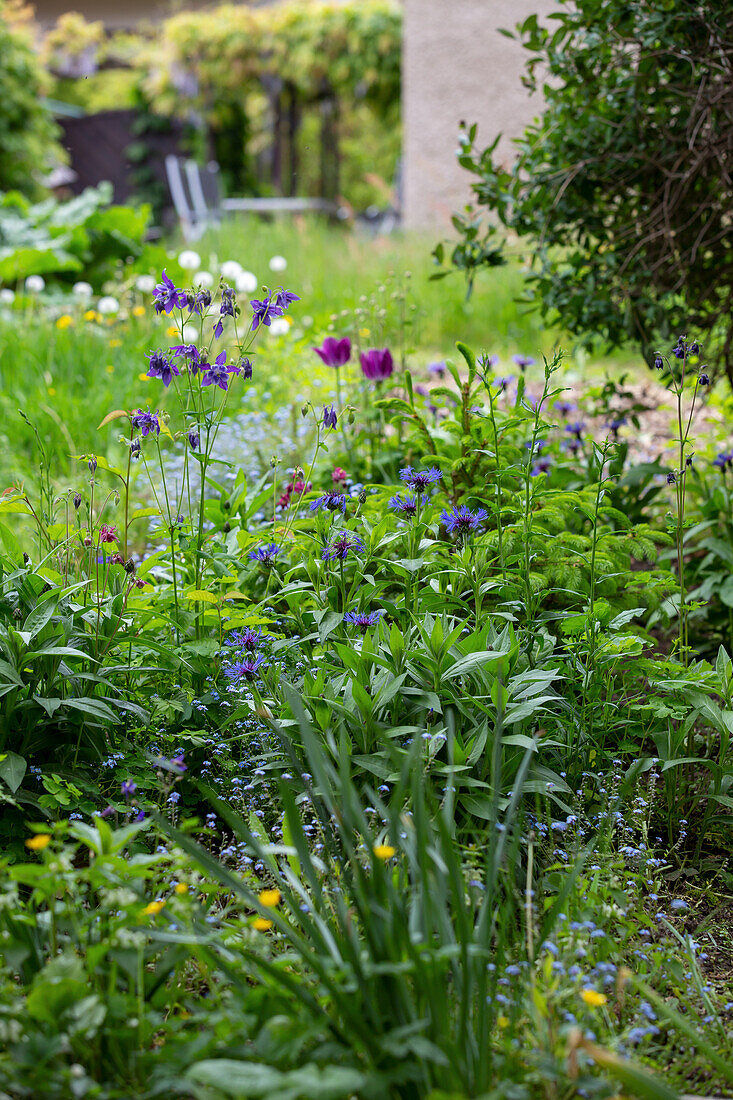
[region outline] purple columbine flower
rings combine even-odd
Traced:
[[[283,315],[284,309],[275,301],[270,296],[262,300],[252,300],[250,303],[253,313],[252,324],[252,331],[256,330],[260,324],[269,327],[273,319]]]
[[[190,430],[187,434],[187,439],[191,450],[196,451],[200,449],[200,435],[198,431],[194,430]]]
[[[182,290],[177,288],[163,269],[161,282],[154,289],[154,302],[156,313],[170,313],[175,308],[184,309],[187,305],[187,294]]]
[[[261,546],[256,549],[249,552],[248,556],[250,560],[258,562],[269,568],[274,564],[276,556],[279,554],[282,548],[274,543]]]
[[[313,347],[312,349],[321,359],[326,366],[337,368],[341,367],[350,359],[351,353],[351,340],[347,337],[340,339],[330,336],[325,338],[321,347]]]
[[[666,477],[667,485],[675,485],[677,482],[677,476],[675,472],[669,472]]]
[[[400,471],[400,479],[406,483],[415,493],[421,494],[426,491],[430,484],[432,484],[440,480],[442,476],[441,472],[435,465],[427,470],[416,470],[408,466]]]
[[[699,386],[710,386],[710,378],[707,373],[703,371],[699,376],[698,381]]]
[[[263,654],[248,653],[241,660],[234,662],[224,670],[227,678],[235,682],[244,679],[250,681],[254,681],[260,675],[259,670],[265,659]]]
[[[476,513],[472,513],[465,504],[450,511],[444,509],[441,515],[441,521],[449,533],[456,533],[462,536],[466,536],[474,531],[489,517],[486,509],[479,509]]]
[[[227,316],[235,317],[237,313],[237,309],[235,299],[235,292],[233,288],[224,285],[221,290],[220,316],[214,327],[214,337],[218,339],[222,335],[223,329],[223,318]]]
[[[144,437],[155,432],[156,436],[160,434],[160,426],[159,415],[148,410],[139,409],[131,415],[131,426],[135,429],[140,431],[142,436]]]
[[[417,502],[415,497],[407,495],[404,498],[398,494],[390,499],[389,506],[396,512],[407,518],[412,518],[416,516],[417,510]]]
[[[325,405],[323,411],[323,425],[324,429],[335,429],[337,426],[337,414],[334,406]]]
[[[322,557],[326,561],[346,560],[350,552],[358,554],[364,551],[365,547],[362,539],[356,535],[342,534],[333,540],[329,545],[325,547],[322,553]]]
[[[345,512],[347,503],[347,497],[345,494],[332,491],[325,494],[310,504],[310,511],[317,511],[323,508],[332,512],[339,510],[343,513]]]
[[[241,357],[238,365],[238,369],[244,379],[249,381],[253,376],[253,365],[251,361],[247,356]]]
[[[364,635],[368,628],[377,624],[380,618],[385,612],[381,609],[370,613],[364,612],[346,612],[343,617],[345,622],[351,623],[359,628]]]
[[[360,361],[363,374],[368,379],[374,381],[384,380],[392,375],[394,368],[393,358],[389,349],[370,349],[360,354]]]
[[[173,376],[177,376],[181,373],[175,363],[169,359],[161,350],[147,353],[149,361],[149,366],[148,377],[154,378],[159,377],[166,388],[169,386]]]
[[[202,289],[195,292],[189,292],[187,295],[187,303],[190,312],[200,314],[210,307],[212,302],[212,297],[211,292],[207,289]]]
[[[201,386],[215,385],[225,391],[228,387],[229,375],[235,371],[232,367],[226,365],[226,351],[222,351],[217,357],[213,365],[207,364],[202,364],[202,370],[204,370]]]
[[[232,632],[225,644],[233,648],[253,651],[257,649],[261,642],[262,638],[262,633],[261,628],[255,630],[249,627],[245,627],[240,631]]]
[[[276,306],[280,308],[283,312],[288,309],[293,302],[301,300],[296,294],[281,287],[272,297]]]
[[[533,357],[516,354],[512,356],[513,362],[519,367],[522,372],[525,372],[527,367],[534,365],[535,361]]]
[[[198,372],[203,362],[199,349],[193,344],[182,344],[171,348],[170,351],[177,357],[185,358],[190,372],[194,377]]]
[[[137,788],[135,781],[128,779],[121,783],[121,793],[127,800],[134,794]]]

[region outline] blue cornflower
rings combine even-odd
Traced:
[[[121,783],[121,792],[126,799],[129,799],[135,792],[137,788],[135,782],[129,778]]]
[[[340,510],[345,513],[347,502],[347,495],[332,491],[325,494],[310,504],[310,511],[316,511],[324,508],[329,511],[335,511]]]
[[[174,346],[169,350],[177,357],[186,359],[191,374],[195,376],[203,362],[201,356],[199,349],[193,344],[184,344],[180,345]]]
[[[390,499],[389,504],[390,508],[408,518],[413,518],[417,512],[417,502],[415,497],[407,495],[403,498],[399,493]]]
[[[160,425],[158,413],[153,413],[149,410],[138,409],[137,412],[131,415],[131,426],[140,431],[143,437],[154,432],[158,435],[160,434]]]
[[[349,552],[360,553],[365,549],[363,541],[359,536],[347,534],[342,534],[332,541],[329,545],[325,547],[322,553],[323,559],[327,561],[332,560],[345,560],[348,556]]]
[[[713,465],[723,471],[729,468],[733,465],[733,452],[720,452],[713,461]]]
[[[368,628],[377,624],[380,618],[385,612],[381,609],[370,613],[366,612],[346,612],[344,615],[344,621],[359,627],[362,633],[366,633]]]
[[[245,626],[241,631],[233,631],[225,643],[229,646],[253,651],[261,644],[262,632],[261,628],[255,630]]]
[[[456,533],[462,536],[467,535],[476,530],[488,516],[486,509],[479,509],[475,514],[470,511],[467,506],[463,505],[452,510],[453,511],[443,510],[441,520],[449,533]]]
[[[281,547],[274,543],[261,546],[254,550],[250,551],[248,556],[250,560],[257,561],[268,567],[272,566],[276,557],[281,552]]]
[[[522,372],[524,372],[528,366],[535,364],[535,358],[528,356],[524,356],[520,354],[516,354],[512,356],[513,362],[519,367]]]
[[[554,402],[555,409],[564,417],[568,416],[570,412],[576,408],[576,404],[573,402],[564,400],[561,400]]]
[[[272,319],[283,315],[284,309],[269,296],[262,300],[252,300],[250,303],[253,312],[252,325],[252,329],[256,330],[261,324],[270,327]]]
[[[337,414],[334,406],[325,405],[323,409],[323,425],[324,429],[335,429],[337,426]]]
[[[154,301],[155,309],[158,314],[162,312],[169,313],[176,307],[182,309],[187,306],[187,296],[185,291],[178,289],[163,269],[162,280],[154,289]]]
[[[160,377],[165,387],[169,386],[173,376],[177,376],[181,373],[175,363],[170,360],[161,350],[147,353],[149,364],[148,378]]]
[[[233,368],[226,365],[226,351],[222,351],[217,357],[213,365],[207,364],[202,364],[202,369],[204,372],[201,385],[205,386],[213,384],[226,391],[228,387],[229,375],[235,372]]]
[[[566,433],[574,435],[577,440],[580,441],[582,437],[582,432],[585,427],[585,423],[582,421],[575,421],[575,422],[567,424],[564,429]]]
[[[614,439],[618,439],[618,432],[621,426],[624,426],[627,422],[627,418],[624,416],[620,416],[612,419],[606,424],[612,433]]]
[[[224,670],[226,677],[234,681],[239,681],[240,679],[253,680],[257,678],[259,674],[259,668],[263,664],[265,657],[261,654],[249,653],[240,660],[235,662]]]
[[[442,476],[441,472],[435,465],[427,470],[416,470],[409,466],[400,471],[400,479],[405,482],[416,493],[420,494],[426,491],[429,485],[440,480]]]
[[[548,473],[551,467],[552,462],[549,456],[539,457],[532,467],[531,472],[531,476],[537,476],[543,473]]]

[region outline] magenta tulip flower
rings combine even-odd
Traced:
[[[365,377],[371,380],[380,381],[390,377],[394,369],[393,359],[390,350],[385,349],[371,349],[361,353],[360,358],[362,371]]]
[[[332,367],[337,368],[343,365],[350,359],[351,353],[351,344],[350,339],[346,337],[339,339],[330,336],[325,338],[322,346],[312,348],[321,359],[325,365]]]

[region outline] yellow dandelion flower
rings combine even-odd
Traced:
[[[150,902],[143,910],[143,915],[157,915],[164,907],[166,903],[165,900]]]
[[[508,1018],[504,1015],[500,1015],[497,1019],[497,1023],[500,1029],[505,1029],[508,1027],[510,1022]]]
[[[109,348],[116,348],[122,346],[122,340],[118,338],[114,338],[109,340]]]
[[[138,377],[140,381],[145,381],[149,380],[149,377],[147,373],[139,373]]]
[[[179,331],[176,326],[170,325],[166,330],[166,334],[168,338],[172,340],[179,337]]]
[[[51,386],[47,388],[47,393],[51,396],[55,396],[57,391],[56,392],[56,388]]]
[[[393,846],[385,844],[379,844],[374,846],[373,852],[377,858],[384,861],[391,859],[396,854],[396,850]]]
[[[363,328],[358,331],[361,338],[368,338],[370,334],[370,329],[368,328]]]
[[[70,315],[66,314],[59,317],[56,322],[56,327],[61,330],[69,328],[73,325],[73,319]]]
[[[86,311],[83,315],[84,319],[88,321],[94,321],[100,319],[100,317],[94,309],[91,309]]]
[[[144,306],[140,305],[135,305],[132,310],[132,314],[137,317],[141,317],[145,315],[146,311]]]
[[[273,927],[274,921],[259,917],[253,921],[253,928],[258,931],[267,931]]]
[[[114,373],[114,367],[112,364],[108,364],[105,369],[108,374],[110,374]]]
[[[174,889],[176,894],[181,895],[186,894],[189,888],[187,884],[182,882],[176,884]]]
[[[261,905],[265,907],[276,907],[280,902],[282,897],[280,891],[276,889],[268,889],[261,892],[258,897],[258,900]]]
[[[588,1005],[592,1007],[597,1007],[607,1004],[607,999],[606,995],[590,988],[581,990],[580,995],[581,999]]]
[[[52,838],[49,834],[36,834],[35,836],[25,841],[25,846],[34,851],[42,850],[49,844]]]

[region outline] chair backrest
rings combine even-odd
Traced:
[[[169,153],[165,159],[165,168],[170,192],[176,213],[179,219],[184,237],[188,239],[196,235],[196,220],[192,199],[181,169],[181,158]]]

